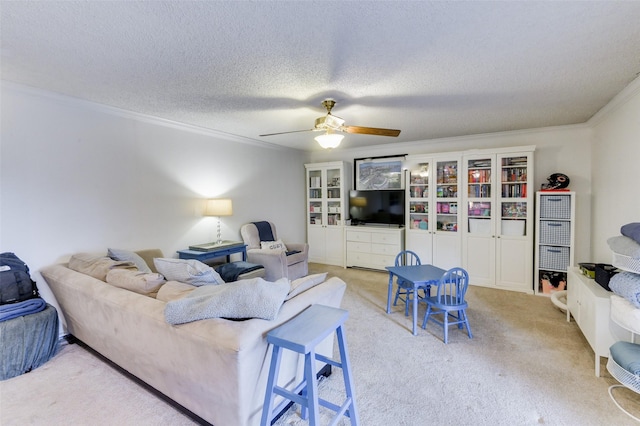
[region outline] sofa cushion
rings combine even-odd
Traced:
[[[160,249],[146,249],[142,250],[137,250],[135,253],[139,255],[145,262],[148,266],[152,272],[158,272],[155,267],[154,260],[156,258],[162,258],[165,256]]]
[[[130,261],[134,263],[140,272],[148,273],[152,272],[145,260],[136,253],[128,250],[108,248],[108,255],[111,259],[121,261]]]
[[[314,274],[305,276],[292,281],[290,290],[285,300],[288,300],[305,291],[325,281],[326,279],[327,273]]]
[[[223,284],[224,282],[218,273],[211,267],[195,259],[156,258],[154,260],[155,267],[168,281],[177,281],[197,286],[213,284]]]
[[[138,293],[143,295],[155,297],[161,286],[165,283],[165,279],[161,274],[140,272],[139,270],[121,269],[110,269],[106,276],[106,282],[111,285]]]
[[[197,288],[192,285],[176,281],[168,281],[160,287],[156,296],[156,299],[164,302],[168,302],[172,300],[176,300],[182,298],[186,296]]]
[[[134,263],[127,261],[116,261],[106,256],[102,256],[88,253],[78,253],[71,256],[68,267],[73,270],[93,277],[102,281],[106,281],[106,277],[109,270],[117,268],[126,269],[137,269]]]
[[[261,249],[275,250],[280,251],[287,251],[285,244],[279,239],[275,241],[261,241]]]

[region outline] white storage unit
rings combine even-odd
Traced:
[[[574,265],[575,211],[575,193],[570,191],[537,191],[536,196],[536,231],[535,250],[536,254],[535,265],[536,276],[535,281],[535,294],[551,295],[553,292],[565,290],[567,286],[567,269]]]
[[[463,204],[460,230],[462,237],[462,265],[470,274],[470,284],[529,293],[533,293],[533,193],[529,190],[533,184],[533,158],[534,146],[493,150],[477,150],[473,152],[465,152],[462,158],[463,168]]]
[[[611,292],[607,291],[592,279],[583,275],[578,268],[570,267],[568,273],[567,305],[570,313],[574,318],[577,324],[595,353],[595,375],[600,377],[600,357],[609,357],[609,347],[619,339],[614,337],[616,325],[610,321],[610,298]]]
[[[385,266],[393,266],[398,253],[404,249],[404,229],[369,226],[355,226],[351,227],[346,227],[345,237],[346,243],[346,267],[360,267],[374,269],[385,270]]]
[[[305,164],[306,171],[307,203],[306,207],[307,215],[307,241],[309,245],[309,262],[313,262],[340,266],[344,266],[345,251],[344,246],[344,233],[350,181],[349,167],[346,162],[338,161],[325,163]]]
[[[405,212],[406,222],[406,248],[417,253],[423,264],[433,264],[443,269],[447,269],[462,265],[461,252],[461,236],[459,225],[461,216],[460,165],[461,153],[452,153],[435,156],[426,156],[416,155],[407,157],[408,177]]]

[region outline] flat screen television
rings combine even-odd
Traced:
[[[404,226],[405,220],[405,190],[370,190],[360,191],[350,190],[349,207],[349,216],[353,225],[379,225]]]

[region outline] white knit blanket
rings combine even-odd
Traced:
[[[216,285],[206,285],[197,288],[184,298],[168,302],[165,308],[165,318],[168,323],[173,325],[211,318],[225,318],[236,319],[259,318],[269,320],[275,319],[283,302],[289,291],[291,286],[288,279],[282,278],[275,282],[270,282],[258,277],[250,279]]]

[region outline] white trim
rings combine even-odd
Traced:
[[[131,119],[141,122],[212,137],[229,141],[267,148],[282,150],[299,150],[299,149],[287,147],[211,129],[204,128],[199,126],[182,123],[146,114],[140,113],[77,98],[4,80],[0,80],[0,87],[3,92],[6,89],[20,92],[26,95],[46,98],[66,105],[72,107],[79,107],[123,118]]]
[[[640,72],[635,79],[631,81],[628,85],[601,109],[588,120],[587,123],[590,127],[594,127],[605,119],[608,115],[612,113],[632,99],[637,95],[640,94]]]

